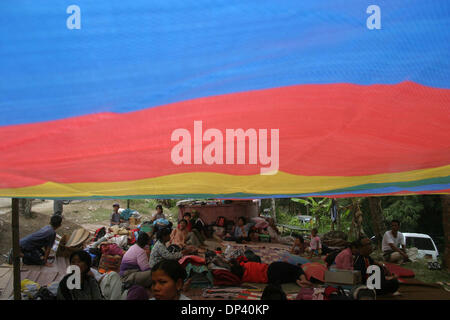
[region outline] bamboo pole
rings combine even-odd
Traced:
[[[12,198],[12,235],[13,257],[13,271],[14,279],[13,277],[14,289],[14,300],[21,300],[21,290],[20,267],[20,258],[19,235],[19,198]]]

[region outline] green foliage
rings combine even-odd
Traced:
[[[411,262],[404,265],[405,268],[408,268],[413,270],[415,274],[415,278],[426,283],[432,283],[434,284],[439,281],[442,282],[450,282],[450,273],[444,269],[442,270],[428,270],[427,260],[419,260],[415,262]],[[442,261],[440,261],[440,262],[442,266]]]
[[[389,221],[396,219],[400,221],[402,226],[402,230],[412,230],[416,228],[422,212],[424,210],[424,206],[418,197],[411,196],[399,198],[383,210],[384,215],[386,220]]]
[[[296,215],[290,215],[289,213],[285,212],[282,210],[277,209],[277,222],[281,224],[291,225],[296,226],[303,226]]]
[[[319,229],[319,233],[324,231],[331,221],[330,220],[330,209],[332,204],[332,200],[328,198],[317,199],[317,201],[311,197],[306,198],[308,199],[291,198],[292,201],[300,203],[307,207],[308,207],[310,215],[314,217],[315,221],[311,220],[309,228],[315,227]]]

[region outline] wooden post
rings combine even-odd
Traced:
[[[445,266],[446,269],[450,271],[450,195],[441,195],[442,207],[443,212],[442,213],[443,218],[444,240],[445,249],[443,258],[443,262]]]
[[[19,235],[19,198],[12,198],[12,235],[13,257],[13,271],[14,279],[13,283],[14,285],[14,300],[21,300],[21,290],[20,267],[20,258]]]
[[[271,201],[272,207],[272,211],[274,222],[275,223],[277,223],[276,209],[275,202],[275,198],[272,198]]]
[[[341,231],[341,214],[339,210],[338,201],[336,198],[337,214],[336,221],[337,231]]]
[[[127,202],[127,209],[131,208],[130,207],[130,199],[128,199]]]
[[[381,201],[379,197],[369,197],[368,199],[370,208],[370,212],[372,223],[373,231],[376,237],[377,248],[381,250],[381,244],[384,232],[385,231],[383,219],[383,213],[381,205]]]

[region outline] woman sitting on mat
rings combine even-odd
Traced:
[[[172,230],[169,228],[163,228],[157,231],[157,241],[152,249],[150,256],[149,263],[150,268],[152,268],[161,261],[165,259],[170,260],[178,260],[185,255],[189,254],[191,251],[187,249],[184,249],[180,252],[170,252],[166,246],[166,244],[170,239],[171,234]]]
[[[145,287],[150,287],[151,283],[151,272],[149,262],[149,258],[145,249],[150,243],[150,238],[148,234],[143,231],[139,232],[137,242],[126,251],[122,259],[120,267],[120,274],[123,282],[127,282]]]
[[[71,265],[77,266],[80,270],[80,287],[78,288],[69,289],[68,283],[76,274],[71,273],[67,275],[60,281],[57,292],[57,300],[103,300],[100,288],[91,271],[90,272],[92,258],[91,258],[90,254],[82,250],[80,250],[72,253],[69,260]],[[75,285],[77,282],[75,278]]]
[[[248,233],[250,229],[254,224],[252,223],[247,223],[245,217],[240,217],[239,216],[237,225],[234,228],[232,235],[228,234],[226,236],[224,240],[229,241],[235,241],[238,243],[246,243],[250,241],[249,235]]]
[[[195,247],[199,248],[198,247],[202,246],[202,242],[198,238],[193,232],[189,232],[187,228],[187,220],[183,219],[179,221],[177,228],[174,229],[171,234],[169,244],[172,245],[176,245],[182,248],[185,247],[189,248],[191,251],[195,251]]]

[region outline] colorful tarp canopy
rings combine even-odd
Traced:
[[[165,198],[226,197],[239,198],[313,196],[343,197],[378,195],[450,193],[450,1],[376,1],[379,12],[368,10],[373,1],[347,0],[298,1],[173,0],[41,1],[2,0],[0,4],[2,23],[0,31],[0,197],[59,198]],[[381,29],[369,29],[375,18],[381,23]]]

